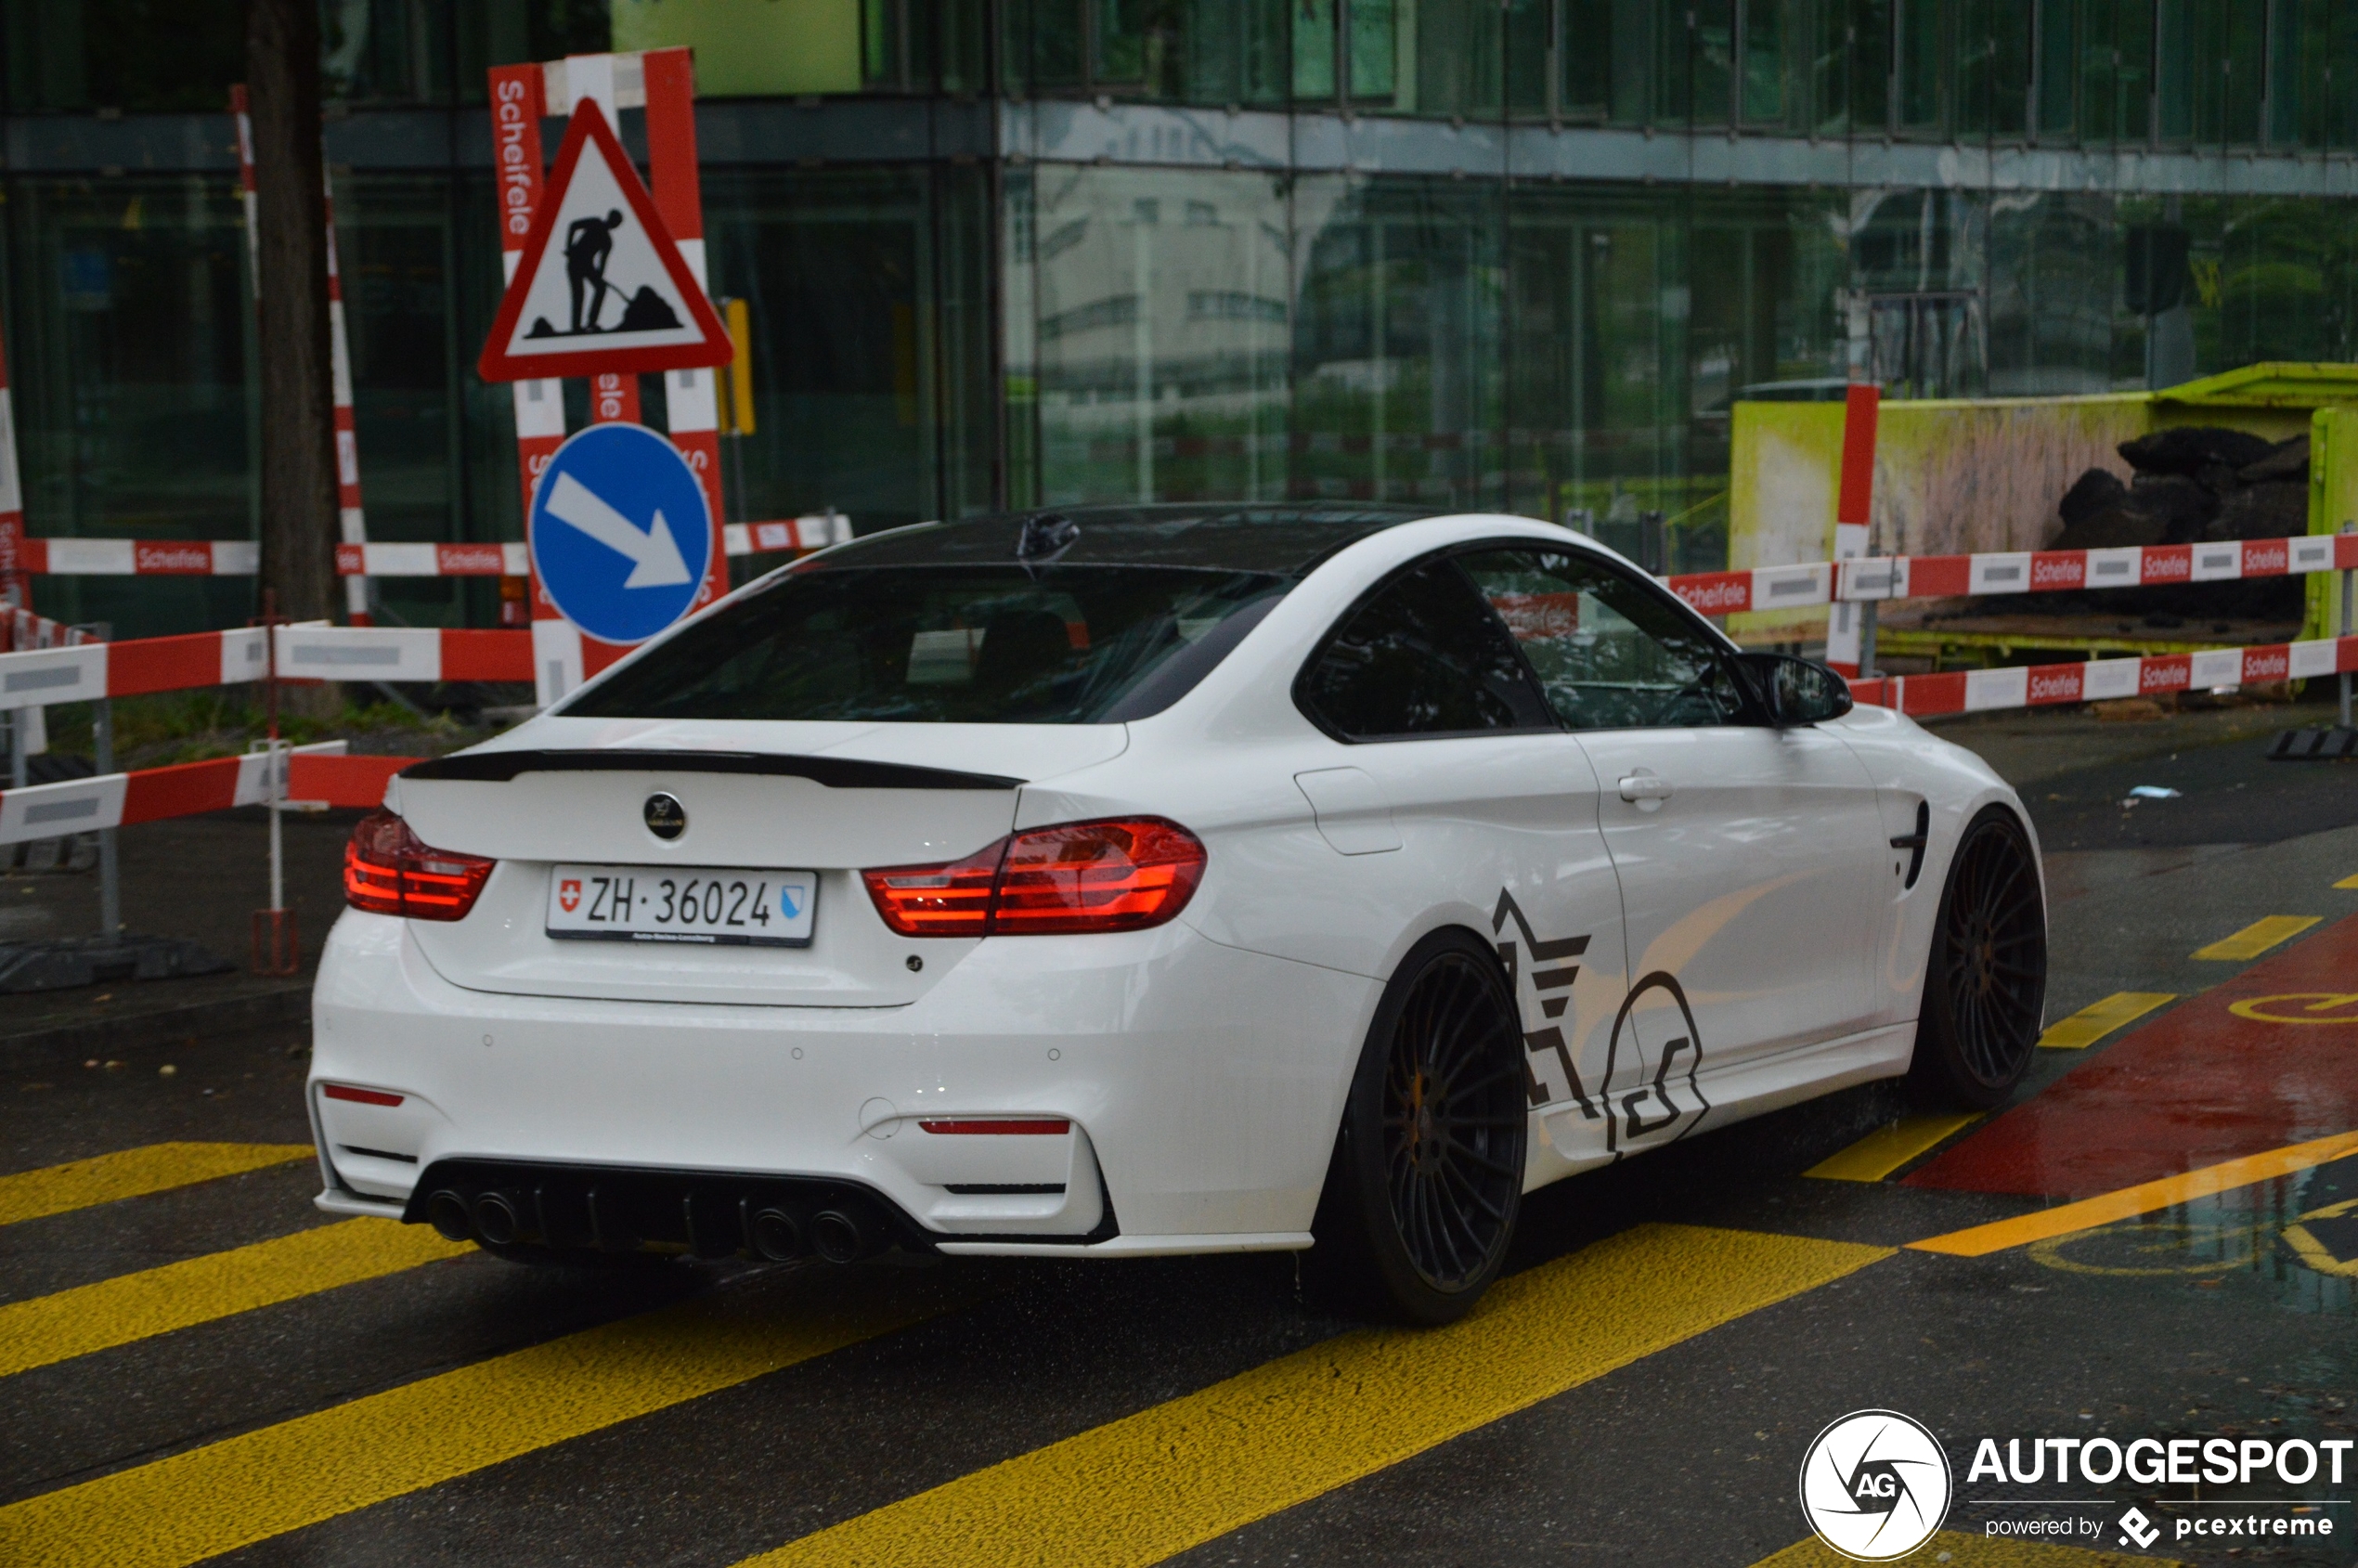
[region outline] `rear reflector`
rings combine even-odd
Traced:
[[[368,1089],[336,1084],[324,1084],[321,1089],[325,1098],[375,1106],[396,1107],[404,1103],[405,1095]]]
[[[1069,1132],[1070,1122],[1064,1119],[975,1119],[971,1120],[920,1120],[919,1124],[926,1133],[942,1134],[1011,1134],[1062,1135]]]
[[[1083,822],[1031,830],[995,843],[960,861],[936,865],[874,869],[861,874],[878,912],[891,929],[908,937],[1080,933],[1141,929],[1164,923],[1181,913],[1201,879],[1206,859],[1204,845],[1185,829],[1160,818]]]

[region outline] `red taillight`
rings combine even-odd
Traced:
[[[321,1092],[326,1098],[360,1104],[385,1107],[397,1107],[404,1103],[405,1095],[339,1084],[323,1084]]]
[[[1003,839],[963,860],[936,866],[900,867],[862,872],[862,876],[881,915],[894,931],[910,936],[981,936],[987,934],[997,871],[1008,843]]]
[[[940,1134],[1062,1135],[1069,1132],[1069,1121],[1063,1119],[939,1119],[920,1121],[919,1125],[926,1134]]]
[[[1206,859],[1205,848],[1190,832],[1164,820],[1148,818],[1088,822],[1039,829],[1011,836],[960,861],[939,865],[887,868],[862,874],[873,899],[888,927],[906,936],[974,936],[1117,931],[1152,927],[1179,914],[1199,882]]]
[[[359,910],[430,920],[453,921],[462,919],[472,908],[497,862],[489,858],[433,849],[421,842],[399,816],[381,809],[357,823],[345,854],[344,888],[348,904]]]
[[[1199,881],[1207,855],[1201,843],[1186,831],[1160,819],[1074,823],[1018,835],[1010,842],[1000,870],[991,922],[991,934],[1049,933],[1132,929],[1159,924],[1180,913]]]

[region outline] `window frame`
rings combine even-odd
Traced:
[[[1566,735],[1633,732],[1639,730],[1693,726],[1647,726],[1574,730],[1558,713],[1534,664],[1464,567],[1458,568],[1461,578],[1512,648],[1524,681],[1548,720],[1547,726],[1353,736],[1331,726],[1308,701],[1306,683],[1341,629],[1364,608],[1401,578],[1433,563],[1498,550],[1549,551],[1585,558],[1600,569],[1649,594],[1702,632],[1717,653],[1743,706],[1742,715],[1728,727],[1774,727],[1761,695],[1739,656],[1743,651],[1710,621],[1650,578],[1627,571],[1620,562],[1574,544],[1520,535],[1457,542],[1419,555],[1389,570],[1360,593],[1326,628],[1304,658],[1289,687],[1296,711],[1328,738],[1347,745],[1524,736],[1552,732]]]
[[[1686,620],[1713,647],[1743,705],[1740,717],[1716,728],[1775,728],[1775,721],[1762,694],[1742,659],[1743,650],[1723,631],[1653,578],[1600,552],[1555,546],[1549,541],[1524,538],[1485,541],[1462,548],[1466,552],[1508,548],[1549,551],[1587,559],[1601,572],[1617,577],[1671,610],[1674,617]],[[1563,720],[1551,701],[1547,706],[1560,731],[1572,735],[1628,733],[1667,729],[1691,729],[1700,727],[1659,725],[1574,728]],[[1518,656],[1545,698],[1546,685],[1517,639],[1515,644]]]

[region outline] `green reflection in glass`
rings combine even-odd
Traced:
[[[1781,125],[1788,113],[1789,87],[1787,51],[1790,0],[1752,0],[1745,9],[1743,48],[1743,119],[1749,124]]]
[[[1330,100],[1336,96],[1335,63],[1335,0],[1291,0],[1292,32],[1292,81],[1295,98],[1309,100]]]
[[[1397,59],[1397,21],[1394,0],[1349,0],[1348,57],[1352,99],[1373,104],[1388,103],[1394,97]]]

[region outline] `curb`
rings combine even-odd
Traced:
[[[307,978],[266,991],[127,1014],[123,1016],[0,1036],[0,1056],[45,1055],[72,1058],[234,1030],[308,1021],[312,983]]]

